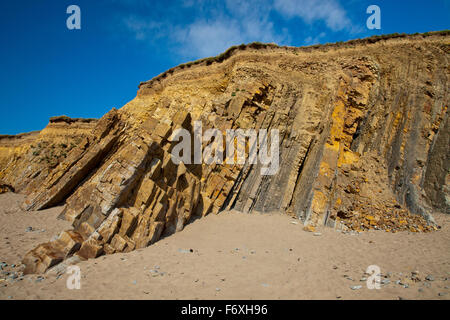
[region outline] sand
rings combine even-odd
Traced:
[[[416,234],[405,232],[393,234],[377,230],[356,235],[344,234],[331,229],[323,228],[316,234],[304,231],[302,222],[281,214],[245,214],[234,212],[224,212],[217,215],[211,215],[188,224],[183,231],[162,239],[152,246],[129,253],[106,256],[79,263],[81,274],[81,290],[68,290],[66,283],[68,275],[45,274],[41,280],[37,275],[29,275],[10,280],[7,275],[1,275],[0,286],[0,299],[334,299],[450,299],[450,217],[445,215],[435,215],[435,219],[442,228],[436,232],[425,234]],[[9,266],[4,268],[4,272],[18,271],[21,267],[11,268],[11,264],[19,265],[24,254],[35,245],[48,240],[61,231],[70,228],[70,223],[55,219],[61,211],[61,207],[35,212],[24,212],[18,207],[24,196],[9,193],[0,195],[0,262],[5,261]],[[369,290],[365,281],[360,281],[369,265],[378,265],[384,275],[389,274],[389,284],[382,285],[380,289]],[[418,271],[421,281],[415,282],[404,278],[410,278],[413,271]],[[424,280],[430,274],[435,281]],[[360,285],[360,289],[352,291],[351,287]],[[408,287],[395,282],[401,279]],[[27,232],[27,227],[32,227],[34,231]]]

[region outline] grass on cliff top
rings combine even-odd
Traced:
[[[60,116],[50,117],[50,123],[52,123],[65,122],[69,124],[75,122],[89,123],[97,121],[97,119],[93,118],[71,118],[67,116],[64,115]]]
[[[208,65],[215,63],[220,63],[228,59],[237,51],[249,49],[256,49],[279,48],[296,51],[300,50],[309,51],[321,48],[325,48],[334,47],[338,48],[343,47],[349,47],[361,44],[372,44],[380,41],[399,38],[403,38],[420,36],[425,37],[436,35],[445,36],[450,35],[450,30],[444,30],[440,31],[421,33],[408,34],[404,33],[397,33],[382,35],[375,35],[367,38],[350,40],[345,42],[341,42],[320,44],[302,47],[279,46],[274,43],[268,43],[254,42],[247,44],[236,45],[231,47],[217,56],[204,58],[179,65],[170,69],[148,81],[139,83],[139,88],[144,85],[149,86],[155,82],[165,78],[169,75],[174,73],[174,71],[187,68],[204,63]]]

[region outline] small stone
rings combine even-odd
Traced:
[[[216,288],[216,290],[218,293],[221,289],[220,288]]]
[[[160,269],[160,266],[156,266],[153,268],[157,269]]]
[[[15,273],[12,274],[8,277],[13,280],[17,279],[18,277],[19,276]]]
[[[26,232],[32,232],[33,230],[33,228],[31,227],[27,227],[26,230]]]
[[[362,288],[362,286],[360,285],[356,286],[352,286],[350,287],[352,291],[353,290],[358,290]]]
[[[422,287],[421,289],[420,287],[418,290],[419,293],[422,293],[423,291]]]
[[[323,234],[319,232],[317,232],[312,235],[316,236],[320,236]]]
[[[446,293],[440,293],[437,295],[442,296],[444,296],[448,294]]]
[[[45,278],[39,277],[34,281],[37,283],[42,282],[44,279]]]
[[[427,275],[425,279],[428,281],[434,281],[434,277],[431,275]]]
[[[359,280],[363,282],[366,281],[368,280],[366,279],[368,278],[364,277]]]
[[[381,282],[381,284],[386,285],[390,283],[390,280],[388,279],[383,279]]]
[[[414,281],[415,282],[420,282],[421,280],[419,276],[419,274],[416,270],[416,272],[412,272],[411,275],[410,279]]]

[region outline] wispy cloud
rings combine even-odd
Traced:
[[[274,28],[274,24],[270,19],[270,14],[271,8],[268,1],[254,0],[247,1],[241,0],[226,0],[224,9],[219,12],[215,8],[211,8],[205,17],[200,17],[190,24],[183,26],[179,26],[175,35],[185,54],[190,52],[200,56],[208,56],[215,55],[225,50],[232,45],[257,41],[268,42],[285,43],[289,37],[285,30],[278,31]]]
[[[210,0],[181,0],[175,3],[168,4],[166,10],[168,14],[155,17],[155,14],[145,14],[145,9],[123,18],[122,23],[126,30],[134,35],[135,40],[152,41],[156,39],[166,39],[173,49],[183,57],[189,59],[215,55],[225,50],[232,45],[256,41],[267,42],[274,42],[280,44],[290,44],[292,37],[291,30],[280,24],[290,21],[295,18],[300,18],[303,23],[312,27],[318,22],[322,22],[331,32],[343,31],[352,32],[356,29],[352,24],[345,9],[341,6],[338,0],[228,0],[218,2]],[[324,31],[320,30],[318,34],[309,36],[305,39],[305,43],[310,44],[318,42],[325,37]],[[114,0],[124,5],[143,5],[143,0]]]
[[[328,28],[334,31],[339,31],[345,29],[351,30],[353,26],[344,9],[337,0],[275,0],[274,4],[274,8],[283,15],[288,18],[298,17],[304,20],[307,24],[311,24],[317,21],[324,21]]]
[[[160,38],[166,36],[166,32],[164,26],[161,22],[151,21],[146,21],[145,19],[139,18],[136,16],[132,15],[123,19],[123,23],[126,28],[132,32],[137,40],[148,40],[149,37],[156,38]]]
[[[310,45],[319,44],[321,39],[323,39],[326,35],[326,33],[325,32],[321,32],[320,34],[314,37],[310,36],[307,37],[304,41],[306,45]]]

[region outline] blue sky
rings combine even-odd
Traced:
[[[7,0],[0,3],[0,115],[0,134],[14,134],[45,128],[50,116],[63,115],[74,117],[100,117],[113,107],[119,108],[135,97],[139,81],[145,81],[178,64],[196,59],[219,54],[232,45],[257,41],[297,46],[340,41],[370,36],[375,34],[423,32],[450,29],[450,0],[369,0],[229,0],[219,1],[203,0],[157,1],[133,0]],[[373,3],[381,8],[381,30],[369,30],[366,26],[366,8]],[[66,26],[67,7],[74,4],[81,8],[81,30],[68,30]]]

